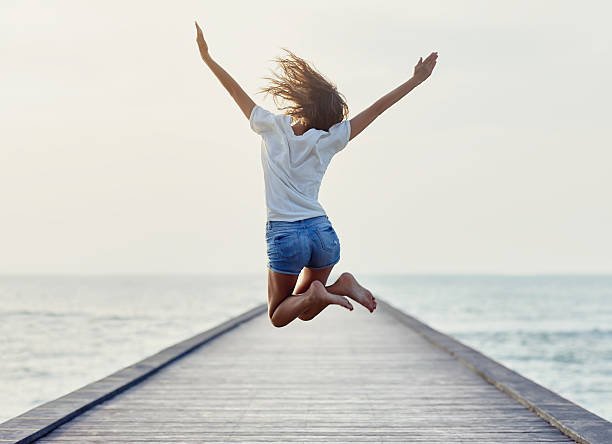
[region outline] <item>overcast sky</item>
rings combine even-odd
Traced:
[[[612,272],[612,148],[610,128],[612,93],[611,8],[607,2],[517,1],[482,1],[374,2],[346,1],[272,2],[30,1],[2,0],[0,10],[0,273],[227,272],[266,272],[264,185],[260,160],[260,140],[225,90],[199,58],[195,41],[194,18],[202,25],[212,56],[232,74],[257,103],[275,111],[272,101],[255,92],[274,66],[271,60],[285,46],[308,60],[334,81],[347,98],[351,117],[409,77],[419,56],[440,52],[433,77],[386,112],[332,160],[319,197],[340,237],[343,255],[337,271],[373,272],[541,273],[558,272]]]

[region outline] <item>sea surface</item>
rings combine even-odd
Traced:
[[[112,276],[0,276],[0,422],[67,393],[224,321],[266,301],[266,275],[240,276],[225,275],[179,276],[122,275]],[[604,418],[612,421],[612,276],[499,276],[403,275],[379,276],[357,275],[359,279],[379,297],[434,327],[454,337]]]

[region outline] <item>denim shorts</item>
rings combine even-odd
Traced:
[[[326,215],[291,222],[285,221],[266,221],[266,235],[268,262],[268,267],[274,271],[280,273],[298,275],[304,267],[315,269],[320,268],[326,268],[336,264],[340,259],[340,243],[337,235]]]

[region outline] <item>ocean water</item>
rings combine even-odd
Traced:
[[[207,329],[266,301],[266,278],[263,274],[246,276],[0,276],[0,422],[107,375],[176,342]],[[453,336],[513,369],[607,419],[612,421],[612,276],[470,276],[416,275],[364,276],[357,277],[377,295],[435,328]]]

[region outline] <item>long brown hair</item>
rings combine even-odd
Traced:
[[[288,54],[284,56],[279,56],[274,59],[281,69],[280,73],[273,72],[274,77],[263,77],[270,81],[270,85],[259,89],[261,93],[271,94],[276,105],[288,115],[295,119],[300,119],[307,129],[314,128],[328,131],[331,126],[341,121],[348,116],[348,108],[344,96],[338,92],[336,85],[321,74],[309,63],[296,55],[288,49],[282,48]],[[279,103],[280,98],[287,103]]]

